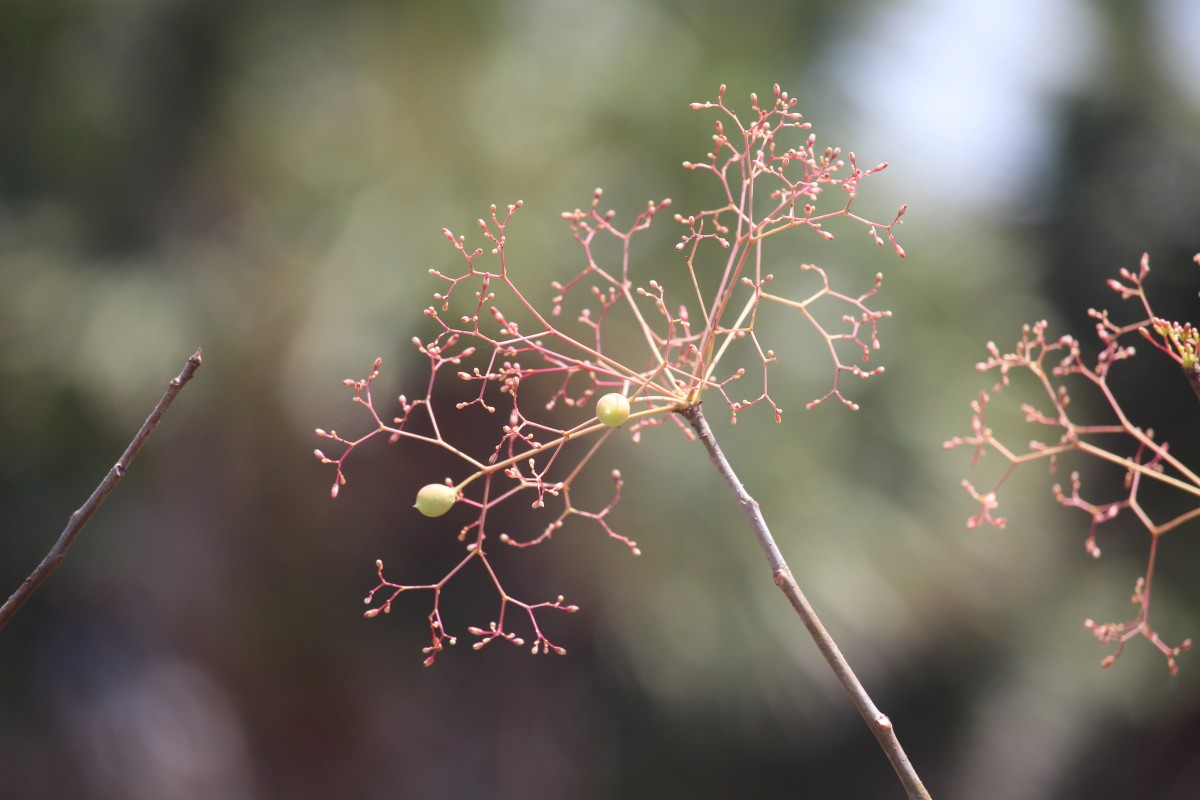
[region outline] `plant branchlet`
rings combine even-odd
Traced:
[[[1124,472],[1124,488],[1119,497],[1099,501],[1085,498],[1080,472],[1071,472],[1069,486],[1052,485],[1053,496],[1061,505],[1083,511],[1091,520],[1084,546],[1088,554],[1099,558],[1098,528],[1126,513],[1132,514],[1151,537],[1145,571],[1137,580],[1131,599],[1138,612],[1126,622],[1100,623],[1087,619],[1085,625],[1102,645],[1116,644],[1115,651],[1102,660],[1104,668],[1114,663],[1130,640],[1143,636],[1163,654],[1172,675],[1177,674],[1177,656],[1191,646],[1191,638],[1174,647],[1165,643],[1150,623],[1151,593],[1161,538],[1200,516],[1200,476],[1169,451],[1169,445],[1128,417],[1109,380],[1122,363],[1136,355],[1134,341],[1146,341],[1176,363],[1199,398],[1196,349],[1199,336],[1193,326],[1165,320],[1155,316],[1145,290],[1150,258],[1143,254],[1138,271],[1120,269],[1120,279],[1108,280],[1108,286],[1124,301],[1136,301],[1136,319],[1128,324],[1115,323],[1107,310],[1089,310],[1100,349],[1094,360],[1084,358],[1079,341],[1072,336],[1049,337],[1045,320],[1025,327],[1013,351],[1004,354],[994,343],[988,343],[989,358],[977,365],[978,370],[999,374],[992,391],[982,390],[972,404],[972,433],[946,441],[945,448],[973,447],[972,466],[990,451],[998,454],[1008,463],[1000,477],[984,490],[965,479],[962,486],[979,506],[966,524],[972,528],[985,524],[1003,529],[1007,519],[997,514],[999,491],[1018,468],[1035,461],[1045,461],[1054,472],[1061,457],[1074,453],[1115,466]],[[993,402],[1017,374],[1031,379],[1043,401],[1020,406],[1026,422],[1058,438],[1031,440],[1025,448],[1013,448],[1000,440],[989,425]],[[1150,483],[1159,483],[1191,497],[1191,509],[1158,521],[1144,505],[1140,491]],[[1098,394],[1109,418],[1085,425],[1073,416],[1067,381],[1081,382],[1088,391]]]
[[[683,166],[710,174],[719,185],[716,207],[674,219],[681,228],[678,265],[665,277],[645,276],[639,236],[660,220],[671,201],[652,201],[626,224],[601,206],[602,192],[597,188],[587,207],[562,214],[581,253],[582,267],[567,279],[552,281],[552,298],[545,307],[524,290],[519,270],[509,259],[506,237],[522,202],[496,208],[476,224],[481,247],[445,228],[443,234],[458,254],[458,268],[429,270],[438,287],[424,312],[434,328],[431,338],[412,341],[429,366],[429,380],[414,397],[400,396],[398,414],[388,419],[371,394],[382,363],[378,359],[365,378],[344,381],[373,424],[357,438],[319,429],[316,434],[341,446],[335,455],[316,450],[317,458],[336,469],[331,493],[336,497],[346,481],[349,455],[371,439],[442,449],[462,467],[436,493],[474,511],[457,538],[467,546],[462,560],[436,583],[395,583],[383,577],[367,597],[370,617],[388,611],[399,593],[422,590],[433,594],[427,664],[454,638],[443,625],[441,591],[468,566],[482,568],[494,586],[500,605],[495,619],[468,629],[479,646],[500,639],[523,645],[525,637],[512,632],[511,609],[528,619],[536,652],[564,652],[545,637],[538,621],[541,611],[575,611],[564,599],[528,604],[510,596],[488,557],[494,542],[522,549],[551,539],[572,516],[587,519],[636,555],[638,544],[612,527],[608,518],[622,495],[621,472],[611,470],[612,499],[599,510],[576,507],[571,493],[609,435],[624,429],[636,442],[647,429],[669,421],[688,436],[695,435],[677,414],[711,394],[722,398],[732,417],[762,404],[780,421],[783,409],[769,390],[769,372],[777,356],[760,338],[758,319],[770,307],[794,314],[816,334],[833,365],[832,386],[808,406],[833,398],[853,409],[858,406],[844,394],[843,377],[869,378],[883,370],[868,363],[879,345],[878,324],[891,313],[872,306],[883,277],[871,276],[860,291],[835,290],[826,271],[773,246],[788,231],[815,233],[820,241],[834,238],[827,226],[841,217],[864,227],[873,241],[905,255],[894,235],[905,208],[884,224],[858,216],[853,207],[864,181],[887,166],[864,168],[838,148],[819,147],[789,96],[776,87],[772,101],[763,103],[753,94],[748,122],[725,105],[723,86],[716,102],[692,104],[717,113],[713,148],[702,161]],[[772,291],[768,264],[816,278],[808,295],[796,298]],[[459,441],[452,414],[482,414],[495,419],[492,442]],[[529,531],[496,531],[492,523],[498,505],[522,500],[532,507]],[[446,507],[427,494],[423,506],[443,514]],[[819,306],[841,307],[840,313],[814,313]]]

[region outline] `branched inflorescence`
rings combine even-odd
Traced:
[[[1125,269],[1107,285],[1124,300],[1136,300],[1140,306],[1136,321],[1121,326],[1111,320],[1107,310],[1090,310],[1101,349],[1093,362],[1083,358],[1079,342],[1071,336],[1049,339],[1045,320],[1023,328],[1022,338],[1011,353],[1002,353],[994,343],[988,342],[989,359],[977,365],[978,370],[998,372],[999,379],[990,393],[984,389],[972,404],[972,434],[945,442],[946,449],[969,445],[974,448],[973,467],[989,449],[1001,455],[1009,465],[988,490],[981,491],[967,479],[962,484],[980,508],[967,522],[972,529],[986,523],[1002,529],[1007,519],[996,515],[998,491],[1017,468],[1032,461],[1046,460],[1053,471],[1060,456],[1075,452],[1116,466],[1124,472],[1124,488],[1118,498],[1101,502],[1088,501],[1081,493],[1082,481],[1078,472],[1071,473],[1069,489],[1056,484],[1052,488],[1055,499],[1064,506],[1081,510],[1092,520],[1084,548],[1098,559],[1097,529],[1126,511],[1132,513],[1151,537],[1145,574],[1138,578],[1131,599],[1138,611],[1132,620],[1118,623],[1097,623],[1089,619],[1084,623],[1102,645],[1115,643],[1115,651],[1103,659],[1102,666],[1111,666],[1131,639],[1144,636],[1165,656],[1171,674],[1177,673],[1176,657],[1191,646],[1190,638],[1175,647],[1167,645],[1149,622],[1155,562],[1161,537],[1200,516],[1200,476],[1170,453],[1167,443],[1156,440],[1152,430],[1138,426],[1128,418],[1109,382],[1116,365],[1136,355],[1130,338],[1141,337],[1176,362],[1200,398],[1200,374],[1197,370],[1197,330],[1190,325],[1170,322],[1155,316],[1143,287],[1150,268],[1147,254],[1143,256],[1137,273]],[[1013,449],[1000,442],[986,420],[992,399],[1009,385],[1013,373],[1027,373],[1045,396],[1045,405],[1022,404],[1025,422],[1053,431],[1058,438],[1050,441],[1032,440],[1025,449]],[[1139,492],[1148,480],[1190,495],[1195,504],[1190,510],[1158,522],[1144,508]],[[1099,394],[1111,417],[1099,424],[1079,424],[1069,413],[1070,397],[1064,381],[1074,377]]]
[[[733,421],[743,409],[765,402],[779,421],[783,410],[768,391],[768,371],[777,356],[758,339],[757,319],[766,306],[780,306],[798,313],[824,343],[834,367],[831,389],[808,406],[833,398],[857,408],[841,391],[843,374],[866,378],[883,370],[863,367],[878,344],[878,322],[891,314],[870,306],[883,278],[877,275],[862,292],[834,291],[825,269],[779,254],[776,262],[819,278],[812,293],[799,299],[771,293],[764,247],[789,229],[808,229],[823,239],[834,238],[824,225],[839,216],[863,225],[878,246],[887,242],[903,257],[894,235],[905,207],[887,224],[868,221],[851,210],[862,182],[887,164],[865,169],[835,148],[817,149],[814,135],[789,143],[790,136],[809,127],[793,109],[796,101],[775,87],[774,102],[763,105],[751,94],[751,120],[746,124],[723,102],[725,86],[714,103],[696,103],[691,107],[718,111],[713,150],[704,162],[684,166],[713,174],[721,189],[719,206],[689,216],[675,215],[684,231],[675,249],[684,254],[682,298],[654,277],[635,275],[635,244],[671,201],[652,202],[626,226],[616,225],[614,211],[601,211],[598,188],[588,208],[562,214],[582,252],[584,266],[569,280],[552,282],[553,297],[545,307],[523,291],[506,252],[507,231],[520,202],[477,222],[486,247],[470,248],[465,237],[442,230],[461,258],[457,270],[429,272],[441,285],[425,313],[435,328],[431,339],[413,343],[429,363],[429,378],[418,398],[399,397],[399,415],[387,421],[371,396],[381,362],[377,359],[366,379],[345,381],[374,424],[357,439],[317,429],[317,435],[342,445],[339,456],[316,451],[317,459],[336,468],[332,495],[346,482],[346,460],[357,447],[378,436],[441,449],[460,461],[461,471],[428,494],[446,499],[416,506],[429,517],[442,514],[451,504],[473,508],[473,519],[457,533],[467,552],[437,583],[405,584],[388,581],[378,562],[379,583],[366,598],[369,618],[388,611],[398,594],[419,590],[433,593],[427,665],[454,638],[443,625],[441,591],[468,566],[483,568],[500,601],[497,616],[484,627],[468,627],[479,648],[499,638],[523,645],[506,615],[513,607],[529,620],[536,652],[565,652],[546,638],[538,621],[542,610],[575,611],[561,596],[550,602],[525,603],[509,595],[488,557],[491,540],[522,549],[549,540],[571,516],[588,519],[637,555],[637,544],[610,526],[608,516],[621,497],[621,473],[612,471],[613,499],[597,512],[575,507],[570,492],[603,443],[625,420],[635,442],[644,429],[669,419],[691,435],[676,413],[698,404],[706,391],[716,392],[730,408]],[[501,418],[491,442],[457,442],[444,415],[476,410]],[[495,509],[521,496],[546,518],[524,535],[495,531]],[[738,342],[749,342],[762,387],[736,395],[746,367],[720,363]],[[620,418],[594,413],[592,405],[603,394],[623,397]],[[844,310],[834,325],[813,313],[814,305],[840,304]],[[831,206],[823,198],[831,188],[840,196]],[[466,392],[450,406],[442,398]]]

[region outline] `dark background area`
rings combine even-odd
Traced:
[[[353,458],[341,497],[329,499],[330,470],[313,460],[314,427],[362,432],[366,422],[340,383],[385,358],[376,398],[419,392],[427,376],[409,341],[429,335],[430,269],[458,265],[441,227],[472,235],[490,203],[526,202],[510,230],[510,253],[530,288],[574,274],[580,262],[559,213],[589,203],[595,185],[624,219],[666,195],[680,212],[712,206],[715,187],[678,166],[708,151],[713,116],[687,109],[725,85],[736,109],[777,83],[794,96],[820,139],[893,166],[866,185],[862,209],[883,218],[907,201],[903,263],[849,226],[834,244],[797,236],[795,256],[856,280],[884,270],[883,376],[849,389],[863,410],[802,406],[828,388],[825,358],[791,321],[778,323],[780,427],[764,413],[711,421],[819,612],[904,743],[935,798],[1190,798],[1200,794],[1200,660],[1185,653],[1177,678],[1141,639],[1108,671],[1083,619],[1123,619],[1149,542],[1131,519],[1101,533],[1102,560],[1085,556],[1086,518],[1053,505],[1048,485],[1087,463],[1021,471],[1002,497],[1009,527],[968,531],[963,476],[985,486],[1000,467],[994,456],[972,472],[966,451],[942,452],[942,441],[968,431],[987,340],[1006,347],[1038,318],[1090,342],[1089,307],[1119,307],[1104,281],[1151,253],[1150,293],[1161,316],[1196,320],[1200,239],[1200,14],[1190,2],[843,2],[267,2],[5,0],[0,11],[0,593],[16,588],[114,461],[187,356],[203,346],[205,364],[61,568],[0,634],[0,797],[180,798],[900,797],[885,758],[775,588],[745,524],[697,445],[663,425],[635,444],[616,436],[599,457],[592,491],[604,499],[615,466],[628,481],[612,523],[641,544],[640,558],[588,525],[568,526],[547,545],[502,560],[524,596],[567,595],[582,611],[547,622],[565,658],[495,644],[477,653],[461,642],[425,670],[427,597],[404,598],[387,618],[361,618],[377,557],[423,581],[460,556],[449,531],[409,508],[417,486],[443,476],[426,451],[371,445]],[[1196,400],[1172,364],[1145,348],[1116,381],[1128,413],[1197,465]],[[1191,524],[1162,541],[1153,620],[1168,642],[1200,636],[1200,547]],[[484,585],[446,593],[451,612],[492,607]],[[676,268],[667,246],[642,255],[646,278]],[[1188,501],[1156,496],[1161,518]],[[1096,399],[1078,391],[1072,409],[1084,416]],[[1111,476],[1087,473],[1099,493]]]

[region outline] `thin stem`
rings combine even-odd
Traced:
[[[1189,384],[1198,400],[1200,400],[1200,362],[1187,367],[1181,367]]]
[[[911,800],[929,800],[930,796],[902,748],[889,718],[877,708],[802,592],[768,528],[758,503],[747,492],[722,452],[702,412],[700,404],[679,411],[698,434],[717,470],[730,488],[744,512],[771,567],[775,583],[786,595],[824,657],[885,752]]]
[[[164,394],[129,444],[120,459],[109,471],[84,504],[72,514],[67,525],[51,549],[32,573],[0,608],[0,630],[4,627],[21,606],[62,563],[71,545],[109,494],[124,476],[146,441],[154,430],[180,390],[191,379],[201,363],[202,351],[198,349],[188,360],[179,375],[171,380]]]

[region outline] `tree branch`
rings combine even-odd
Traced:
[[[879,711],[802,592],[768,528],[758,503],[747,492],[722,452],[698,403],[679,412],[698,434],[717,470],[730,488],[744,512],[772,569],[774,581],[787,597],[824,657],[885,752],[911,800],[929,800],[930,796],[902,748],[889,718]]]
[[[201,364],[202,352],[199,348],[188,360],[179,375],[171,380],[164,394],[132,440],[117,463],[112,467],[84,504],[72,514],[67,525],[54,545],[34,571],[0,608],[0,631],[21,606],[62,563],[71,545],[96,511],[126,473],[145,442],[154,430],[180,390],[192,377]]]

